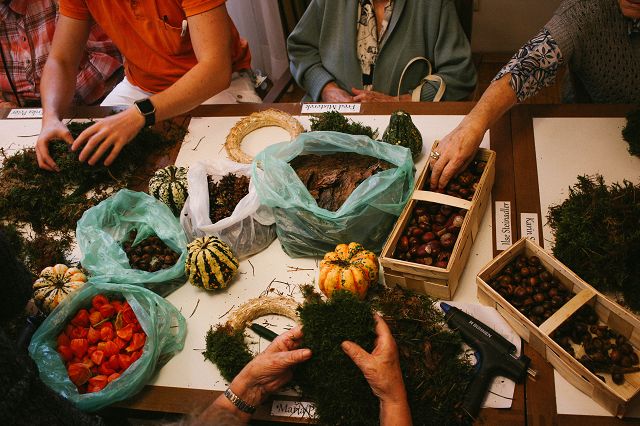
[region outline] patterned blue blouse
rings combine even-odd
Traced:
[[[510,84],[516,95],[519,103],[527,98],[536,94],[540,89],[553,83],[557,74],[558,68],[564,61],[562,54],[556,42],[545,27],[537,36],[525,43],[506,65],[504,66],[494,78],[493,81],[498,80],[506,74],[511,72]]]
[[[506,74],[511,73],[510,84],[516,95],[519,103],[534,95],[541,89],[552,84],[555,80],[559,66],[563,64],[564,58],[557,43],[545,27],[538,35],[523,45],[507,64],[500,70],[493,80],[498,80]],[[629,20],[628,29],[630,36],[640,32],[640,19]]]

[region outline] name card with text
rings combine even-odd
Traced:
[[[12,109],[7,116],[8,119],[31,118],[29,119],[38,118],[42,118],[42,108],[23,108],[21,109]]]
[[[274,400],[272,404],[271,413],[272,416],[305,418],[316,418],[316,408],[314,404],[310,402],[296,401]]]
[[[496,249],[501,251],[505,250],[511,246],[513,241],[513,236],[511,219],[512,215],[511,208],[511,203],[508,201],[495,201],[495,222],[496,244]]]
[[[336,111],[342,113],[359,113],[361,104],[359,103],[331,104],[329,103],[305,103],[302,105],[301,114],[314,114],[327,112],[332,111]]]
[[[523,237],[530,238],[534,242],[540,246],[539,235],[539,227],[538,214],[534,213],[521,213],[521,225],[520,227],[521,231],[520,235]]]

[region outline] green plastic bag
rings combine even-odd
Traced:
[[[105,280],[114,283],[142,285],[165,297],[186,282],[184,267],[187,254],[187,238],[178,220],[164,203],[147,194],[123,189],[94,207],[85,212],[77,224],[76,237],[82,255],[81,264],[92,276],[103,276]],[[131,268],[127,256],[122,247],[123,243],[128,240],[129,232],[134,229],[138,230],[134,245],[152,235],[156,235],[169,247],[181,256],[173,267],[153,272],[149,272]]]
[[[85,411],[94,411],[134,395],[146,385],[156,370],[166,363],[175,354],[183,349],[186,336],[186,321],[177,309],[167,301],[151,291],[139,286],[120,284],[113,284],[92,279],[78,291],[71,294],[54,310],[40,326],[34,335],[29,346],[29,354],[38,366],[40,377],[47,386]],[[92,298],[98,294],[103,294],[110,298],[114,296],[122,296],[128,301],[147,336],[141,357],[122,373],[120,377],[107,385],[103,390],[94,393],[80,394],[75,386],[70,380],[62,359],[57,351],[57,337],[80,309],[90,307]]]
[[[274,208],[277,236],[284,250],[290,257],[321,256],[341,243],[358,242],[371,251],[380,252],[394,224],[411,194],[414,183],[414,167],[410,151],[406,148],[379,142],[364,136],[357,136],[334,132],[308,132],[300,135],[293,141],[276,144],[268,147],[257,155],[252,165],[254,183],[262,203]],[[331,154],[337,152],[352,152],[382,159],[396,166],[369,177],[355,189],[340,208],[334,212],[318,207],[316,202],[288,162],[302,154]],[[257,168],[263,169],[264,173],[257,174]]]

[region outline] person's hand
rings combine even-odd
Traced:
[[[137,111],[135,107],[131,107],[126,110],[117,114],[107,117],[97,122],[83,131],[72,144],[71,149],[75,151],[83,147],[79,157],[79,161],[87,161],[89,165],[94,165],[108,152],[110,152],[104,162],[105,167],[111,165],[121,151],[138,133],[144,126],[144,117]]]
[[[485,130],[464,122],[443,138],[439,143],[435,151],[441,154],[437,160],[430,158],[432,170],[431,173],[430,188],[433,190],[444,190],[448,182],[458,173],[463,170],[466,166],[473,158],[482,140]]]
[[[353,100],[356,102],[398,102],[400,98],[391,96],[378,92],[370,90],[364,90],[353,88],[351,90],[354,95]]]
[[[373,350],[370,355],[365,350],[355,343],[348,341],[342,343],[342,349],[353,361],[363,373],[365,378],[371,387],[374,393],[382,403],[399,404],[406,403],[406,392],[401,372],[398,351],[395,341],[388,326],[380,316],[375,314],[377,339]]]
[[[247,403],[256,406],[262,403],[268,395],[276,391],[291,380],[293,373],[291,367],[312,357],[310,349],[296,349],[302,336],[301,326],[297,326],[292,329],[280,335],[261,353],[245,366],[241,372],[235,377],[230,386],[232,391]]]
[[[41,132],[36,143],[36,155],[39,167],[46,170],[53,171],[60,171],[57,165],[50,155],[48,147],[51,140],[56,139],[62,139],[70,145],[73,143],[73,137],[62,121],[56,118],[49,119],[43,119]]]
[[[323,87],[321,94],[321,100],[325,102],[342,103],[347,103],[354,102],[353,96],[340,87],[334,82],[330,82]]]

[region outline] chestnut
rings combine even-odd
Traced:
[[[624,378],[624,374],[620,372],[619,372],[612,373],[612,379],[615,384],[619,385],[623,384],[625,380]]]
[[[455,242],[455,240],[454,236],[450,233],[444,233],[440,238],[440,242],[443,248],[450,248],[454,246]]]
[[[533,300],[538,303],[540,303],[544,301],[545,300],[545,296],[541,293],[537,293],[533,296]]]
[[[409,250],[409,239],[406,235],[402,235],[404,236],[401,236],[398,242],[397,249],[400,253],[403,253]]]
[[[540,259],[536,256],[530,256],[528,260],[528,264],[531,266],[536,266],[540,265]]]
[[[527,296],[527,292],[525,288],[523,287],[517,287],[514,292],[514,296],[519,299],[523,299]]]
[[[432,232],[428,231],[430,232],[424,232],[421,237],[422,241],[426,243],[436,238],[436,235]]]

